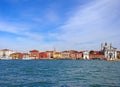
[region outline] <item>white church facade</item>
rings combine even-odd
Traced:
[[[109,46],[106,42],[105,44],[101,44],[101,51],[104,52],[105,58],[108,60],[116,60],[117,56],[117,48],[115,48],[111,45],[113,44],[109,44]]]

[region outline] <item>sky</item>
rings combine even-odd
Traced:
[[[33,49],[37,49],[40,51],[53,50],[53,48],[57,48],[55,49],[59,51],[68,50],[100,50],[101,43],[105,43],[105,42],[114,44],[113,45],[113,47],[116,47],[119,51],[120,49],[120,0],[0,0],[0,49],[8,48],[9,49],[21,51],[28,51]]]

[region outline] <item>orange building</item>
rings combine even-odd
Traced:
[[[30,58],[33,59],[39,59],[39,51],[37,50],[33,50],[29,51],[30,53]]]
[[[89,58],[92,59],[104,59],[105,58],[104,54],[99,51],[91,51],[89,55]]]
[[[17,53],[13,53],[9,56],[13,59],[22,59],[23,57],[22,53],[16,52]]]

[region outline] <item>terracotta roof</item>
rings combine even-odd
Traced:
[[[52,51],[45,51],[48,52],[54,52]]]
[[[9,49],[4,49],[1,51],[9,51]]]
[[[38,54],[46,54],[48,52],[41,52]]]
[[[32,50],[29,52],[40,52],[37,50]]]
[[[15,53],[10,54],[12,55],[21,54],[23,53],[17,52]]]
[[[120,53],[120,51],[117,51],[117,53]]]
[[[62,51],[62,53],[66,52],[70,52],[68,51]]]
[[[57,52],[54,54],[60,54],[62,52]]]

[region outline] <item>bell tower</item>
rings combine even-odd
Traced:
[[[103,51],[103,43],[101,43],[101,51]]]

